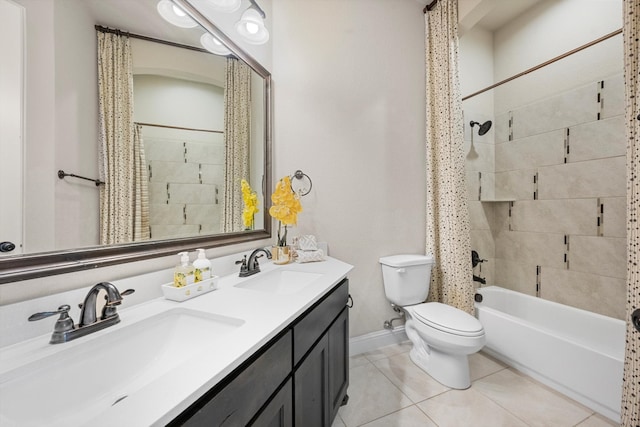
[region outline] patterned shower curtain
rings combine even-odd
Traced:
[[[100,191],[100,244],[115,244],[146,240],[150,238],[148,195],[148,178],[140,129],[133,125],[133,79],[130,40],[128,36],[98,31],[98,73],[100,172],[101,180],[105,182]]]
[[[222,232],[240,231],[244,229],[242,218],[243,202],[241,190],[241,179],[249,180],[249,161],[251,117],[250,112],[250,88],[251,68],[245,63],[235,58],[228,57],[226,65],[226,78],[224,96],[225,119],[224,124],[225,166],[225,174],[222,223]]]
[[[465,160],[463,150],[463,117],[458,72],[457,0],[440,0],[433,9],[425,13],[426,35],[426,128],[427,202],[426,253],[435,255],[436,263],[432,272],[429,300],[442,302],[472,314],[474,313],[469,214],[465,181]]]
[[[622,425],[626,427],[640,426],[640,331],[636,330],[630,320],[633,311],[640,308],[640,180],[640,74],[640,3],[636,0],[624,0],[624,24],[623,29],[625,93],[626,105],[625,112],[627,144],[627,262],[627,323],[623,386],[623,395],[621,409]]]

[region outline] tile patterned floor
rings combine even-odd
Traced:
[[[472,386],[466,390],[454,390],[440,384],[412,363],[409,357],[410,342],[383,348],[350,358],[350,369],[349,404],[341,408],[332,427],[456,427],[463,426],[512,427],[525,426],[568,427],[608,427],[618,425],[560,394],[482,353],[475,354],[470,357],[470,367]]]

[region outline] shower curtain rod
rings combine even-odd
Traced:
[[[98,31],[105,33],[115,34],[132,38],[158,43],[180,48],[191,50],[204,53],[210,54],[210,52],[203,48],[169,41],[146,36],[128,32],[117,29],[114,29],[98,25],[94,25],[95,29]]]
[[[142,126],[158,127],[172,129],[192,131],[206,132],[211,133],[215,133],[224,134],[224,131],[216,130],[203,129],[193,128],[182,127],[166,125],[156,124],[150,123],[134,122],[134,124]]]
[[[567,57],[573,54],[583,50],[622,33],[622,28],[597,39],[551,59],[508,78],[487,87],[462,98],[462,102],[466,100],[502,85],[515,79],[523,76],[544,67]]]

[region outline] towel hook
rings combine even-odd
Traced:
[[[297,194],[301,197],[309,194],[312,188],[312,183],[311,178],[300,170],[296,170],[294,174],[291,177],[291,187],[292,191]],[[305,186],[300,187],[297,191],[294,187],[294,183],[293,178],[300,181],[304,180],[306,178],[308,182],[308,188]],[[300,184],[304,186],[304,183]]]

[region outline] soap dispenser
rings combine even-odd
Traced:
[[[210,279],[212,275],[211,266],[211,262],[206,257],[204,249],[195,249],[198,253],[197,259],[193,263],[195,278],[195,282],[199,282],[205,280]]]
[[[177,255],[180,255],[180,264],[175,267],[174,274],[174,287],[183,287],[194,283],[195,276],[194,275],[194,268],[189,262],[189,257],[187,252],[182,252]]]

